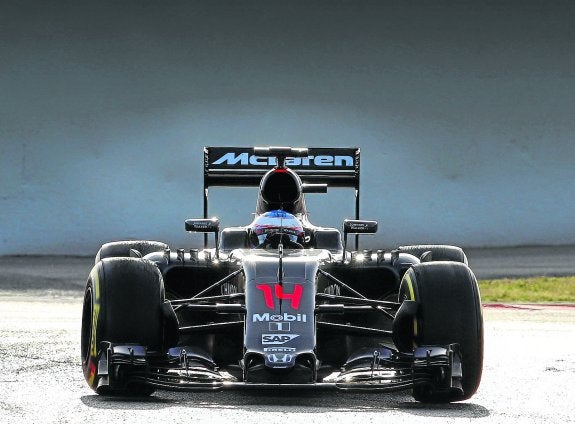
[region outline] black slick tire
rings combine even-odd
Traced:
[[[108,258],[98,262],[92,269],[86,285],[83,307],[81,337],[81,357],[84,376],[89,386],[98,393],[105,395],[140,396],[152,394],[154,388],[142,383],[134,383],[112,390],[109,386],[100,384],[98,373],[98,359],[100,358],[102,341],[124,344],[135,344],[147,347],[149,351],[161,349],[163,336],[162,304],[165,296],[162,276],[155,264],[144,259],[128,258]]]
[[[460,262],[467,265],[468,261],[464,251],[460,247],[447,245],[414,245],[412,246],[401,246],[397,249],[402,253],[407,253],[420,258],[423,253],[428,252],[432,252],[432,261],[449,261]]]
[[[98,263],[102,259],[114,257],[130,257],[130,250],[132,249],[138,251],[143,257],[150,253],[163,251],[169,247],[168,245],[162,242],[142,240],[131,240],[129,241],[116,241],[107,243],[101,246],[95,258],[95,263]]]
[[[413,391],[414,398],[419,401],[429,403],[444,403],[468,399],[476,392],[481,380],[483,360],[483,323],[482,310],[477,281],[472,271],[464,263],[450,262],[429,262],[415,265],[406,272],[400,284],[399,301],[408,300],[415,300],[418,305],[417,315],[413,322],[414,346],[460,344],[463,395],[457,391],[433,391],[429,385],[416,386]]]

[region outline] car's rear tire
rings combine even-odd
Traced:
[[[108,386],[99,384],[98,367],[102,341],[114,343],[137,344],[152,350],[161,349],[163,337],[162,305],[165,296],[162,276],[155,264],[144,259],[126,258],[108,258],[100,261],[93,267],[87,282],[84,298],[81,335],[81,351],[83,372],[88,385],[99,394],[108,395],[140,396],[153,394],[154,388],[142,383],[129,384],[112,389]]]
[[[131,240],[129,241],[116,241],[107,243],[101,246],[95,258],[95,263],[98,263],[102,259],[114,257],[131,257],[130,252],[132,249],[138,251],[143,257],[150,253],[163,251],[169,248],[169,246],[163,242],[142,240]]]
[[[399,301],[408,300],[415,300],[418,305],[417,314],[413,324],[414,346],[460,344],[463,395],[458,391],[434,391],[430,385],[414,386],[413,395],[417,401],[443,403],[469,399],[476,391],[481,381],[483,358],[483,325],[482,310],[477,281],[472,271],[464,263],[448,262],[429,262],[415,265],[406,272],[400,284]]]
[[[402,253],[407,253],[420,258],[423,253],[430,251],[432,254],[432,261],[451,261],[463,263],[467,265],[468,261],[464,251],[460,247],[447,245],[414,245],[412,246],[401,246],[397,249]]]

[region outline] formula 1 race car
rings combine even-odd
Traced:
[[[83,371],[90,388],[103,395],[149,395],[157,389],[180,390],[216,390],[240,388],[309,388],[377,391],[412,390],[413,397],[420,402],[451,402],[470,398],[480,385],[483,357],[483,320],[477,281],[461,248],[443,245],[401,246],[391,251],[358,249],[358,235],[376,233],[378,222],[359,219],[359,148],[240,148],[208,147],[204,149],[204,218],[185,220],[185,231],[204,233],[204,249],[173,249],[158,241],[116,241],[101,246],[87,282],[83,306],[81,345]],[[248,225],[220,230],[218,219],[208,216],[208,188],[214,186],[259,186],[254,221]],[[351,187],[355,189],[355,218],[344,220],[342,230],[313,225],[308,218],[304,193],[325,193],[329,187]],[[348,237],[354,234],[355,250],[348,249]],[[209,248],[208,234],[213,233],[216,246]]]

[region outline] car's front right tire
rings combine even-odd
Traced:
[[[144,259],[128,258],[108,258],[98,262],[92,269],[86,285],[83,305],[81,339],[81,357],[84,376],[89,386],[100,395],[150,395],[155,389],[143,383],[116,382],[114,389],[102,383],[98,372],[99,360],[102,354],[102,341],[121,344],[133,344],[140,345],[152,350],[161,349],[163,337],[163,323],[161,306],[165,298],[162,276],[155,264]]]

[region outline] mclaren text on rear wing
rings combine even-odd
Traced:
[[[204,184],[205,188],[212,186],[258,186],[262,176],[277,164],[273,148],[211,147],[204,147]],[[360,148],[309,148],[307,149],[292,149],[299,154],[293,157],[287,155],[285,165],[295,171],[300,177],[304,183],[318,183],[330,186],[359,188],[360,158]]]

